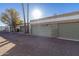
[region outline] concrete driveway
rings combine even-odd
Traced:
[[[53,38],[49,38],[39,37],[26,35],[17,33],[2,32],[0,32],[0,55],[7,56],[79,56],[79,42],[71,41],[64,40]]]

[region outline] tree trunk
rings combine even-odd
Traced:
[[[14,32],[16,32],[16,26],[15,21],[13,24]]]

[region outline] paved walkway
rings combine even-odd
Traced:
[[[59,39],[51,38],[38,37],[25,35],[17,33],[10,33],[6,32],[6,33],[1,32],[0,35],[0,55],[7,56],[72,56],[72,55],[76,56],[74,55],[79,56],[79,42],[70,41],[64,40]]]

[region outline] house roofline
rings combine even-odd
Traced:
[[[46,17],[38,19],[32,19],[31,22],[33,22],[37,21],[42,20],[53,18],[57,18],[62,17],[70,16],[79,14],[79,11],[73,11],[75,12],[66,13],[57,15]]]

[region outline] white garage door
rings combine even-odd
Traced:
[[[73,39],[77,40],[75,39],[79,40],[79,23],[66,23],[64,24],[59,24],[59,36],[64,38],[68,38],[73,40]]]
[[[57,27],[56,29],[56,24],[52,24],[54,25],[32,25],[32,29],[31,27],[32,31],[32,35],[42,36],[49,37],[56,37],[56,33],[57,35],[56,31]]]

